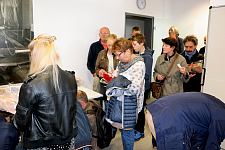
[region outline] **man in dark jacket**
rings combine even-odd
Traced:
[[[184,38],[183,42],[185,46],[185,50],[181,55],[186,59],[188,67],[188,69],[190,76],[190,80],[186,83],[183,84],[184,90],[184,92],[189,92],[193,91],[200,92],[201,90],[201,83],[202,67],[204,58],[202,54],[198,53],[197,49],[196,48],[198,44],[198,39],[193,35],[189,35]]]
[[[17,130],[11,123],[7,122],[5,117],[9,117],[7,116],[4,117],[4,116],[0,114],[0,150],[11,150],[15,149],[15,148],[19,141],[19,132]],[[6,114],[8,113],[3,113]]]
[[[220,144],[225,138],[225,104],[221,101],[215,97],[204,93],[196,92],[186,92],[172,95],[159,99],[147,105],[146,119],[152,132],[155,140],[156,137],[157,146],[157,150],[166,150],[164,149],[172,150],[170,149],[179,150],[195,149],[204,150],[216,150],[220,149]]]
[[[154,50],[148,49],[150,48],[145,49],[145,36],[142,34],[138,34],[138,33],[134,35],[133,35],[131,39],[133,47],[135,52],[141,55],[144,59],[145,67],[146,67],[145,78],[145,86],[144,99],[143,106],[147,106],[146,105],[146,101],[150,92],[150,81],[152,69],[153,57]],[[142,139],[140,138],[144,137],[145,116],[144,111],[144,107],[143,107],[139,114],[138,115],[138,120],[135,129],[136,130],[135,137],[134,137],[136,141]]]
[[[79,101],[77,101],[77,107],[76,116],[75,116],[78,128],[78,133],[76,137],[75,138],[75,150],[82,150],[86,148],[86,149],[90,149],[87,147],[92,147],[91,142],[91,132],[92,128],[90,122],[88,118]]]
[[[107,38],[110,33],[109,29],[107,27],[103,27],[102,29],[101,27],[99,34],[100,40],[91,44],[88,55],[87,62],[87,67],[93,75],[94,79],[93,86],[93,90],[97,92],[99,92],[100,88],[99,78],[97,76],[95,70],[95,66],[98,55],[99,52],[104,49],[107,49]]]

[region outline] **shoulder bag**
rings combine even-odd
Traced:
[[[171,70],[175,62],[179,55],[178,52],[175,56],[175,57],[168,70],[166,75],[162,81],[160,83],[152,82],[150,86],[150,91],[152,92],[152,96],[157,99],[161,98],[163,93],[163,86],[166,80],[167,80],[167,76]]]

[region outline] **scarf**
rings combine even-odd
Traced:
[[[191,59],[191,57],[196,53],[197,49],[195,47],[195,50],[190,54],[188,54],[185,50],[185,56],[187,56],[190,61]]]
[[[126,64],[124,62],[120,62],[118,66],[119,71],[120,73],[124,72],[129,69],[132,65],[139,61],[143,61],[144,62],[143,58],[140,56],[136,56],[138,57],[133,58],[130,63]]]

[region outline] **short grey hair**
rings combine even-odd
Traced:
[[[173,26],[171,27],[170,27],[173,31],[176,36],[179,36],[179,31],[177,27]]]

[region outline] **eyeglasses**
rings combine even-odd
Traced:
[[[120,55],[124,52],[119,53],[118,55],[114,54],[118,57],[120,57]]]
[[[108,32],[100,32],[100,34],[108,34]]]

